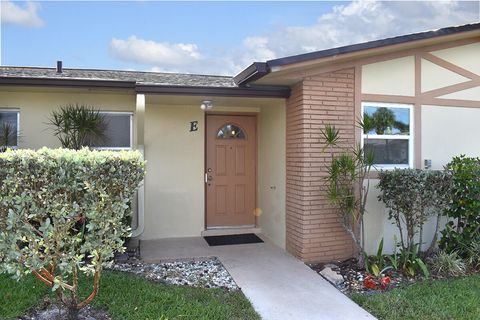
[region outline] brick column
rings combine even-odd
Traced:
[[[328,152],[321,152],[324,145],[320,130],[324,128],[326,124],[334,125],[339,129],[345,145],[354,146],[355,136],[354,68],[308,77],[293,87],[291,95],[287,102],[286,151],[287,155],[286,200],[286,247],[289,252],[306,262],[323,262],[350,257],[354,251],[353,243],[350,237],[343,229],[336,214],[328,202],[326,192],[326,170],[330,158]]]

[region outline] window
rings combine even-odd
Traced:
[[[217,138],[222,139],[245,139],[245,135],[243,130],[239,127],[236,125],[229,123],[230,124],[225,124],[217,133]]]
[[[102,139],[94,144],[94,147],[98,149],[111,149],[115,150],[126,149],[132,149],[132,132],[133,134],[132,125],[132,113],[126,112],[99,112],[103,117],[105,124],[106,130],[105,128],[104,136]]]
[[[18,147],[19,125],[19,111],[15,110],[7,109],[0,109],[0,147]]]
[[[374,166],[380,168],[407,168],[413,166],[413,105],[382,103],[374,103],[364,102],[362,106],[364,129],[362,140],[362,144],[364,148],[365,154],[373,152],[374,158]]]

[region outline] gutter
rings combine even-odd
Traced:
[[[121,89],[135,89],[135,82],[131,81],[107,80],[74,79],[57,78],[43,78],[21,77],[0,77],[0,85],[25,86],[37,86],[60,87],[79,87],[98,88]]]
[[[238,97],[281,98],[288,98],[290,95],[290,88],[282,86],[231,87],[210,87],[188,86],[167,86],[155,85],[137,84],[134,89],[138,93],[148,94],[169,95],[175,94],[201,96],[215,96]]]
[[[170,95],[179,94],[183,95],[206,96],[243,97],[262,98],[288,98],[290,95],[290,88],[282,86],[230,87],[185,86],[144,84],[139,84],[133,81],[109,80],[76,79],[60,78],[43,78],[21,77],[0,77],[0,85],[20,86],[54,87],[58,88],[67,87],[73,88],[106,89],[130,89],[139,94],[147,94]]]
[[[261,78],[265,75],[269,73],[270,73],[270,68],[267,62],[255,62],[252,64],[240,73],[233,78],[234,82],[239,86],[252,82]]]

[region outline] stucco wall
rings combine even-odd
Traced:
[[[285,154],[286,138],[285,126],[286,122],[285,115],[285,105],[271,106],[261,107],[258,117],[258,204],[261,213],[257,221],[263,232],[279,246],[285,248],[285,196],[286,158]]]
[[[185,100],[176,96],[167,100],[157,96],[152,104],[151,98],[147,97],[145,120],[145,157],[147,161],[147,174],[145,182],[145,231],[141,239],[155,239],[169,237],[198,236],[204,229],[204,113],[197,103],[178,104]],[[278,246],[285,246],[285,108],[283,99],[249,99],[235,104],[236,98],[221,99],[214,111],[259,113],[259,129],[258,207],[262,209],[262,213],[257,223]],[[21,138],[19,147],[37,149],[43,147],[60,147],[59,142],[47,125],[49,113],[61,105],[72,103],[82,103],[94,106],[104,111],[124,111],[135,112],[135,94],[129,93],[84,90],[25,88],[10,88],[2,87],[0,91],[0,109],[19,109]],[[194,120],[198,121],[198,131],[189,132],[189,123]],[[161,101],[170,101],[162,104]]]
[[[375,94],[381,94],[400,95],[413,96],[415,91],[414,80],[415,76],[414,67],[414,57],[411,56],[406,57],[369,64],[362,66],[362,70],[361,89],[362,93]]]
[[[394,222],[388,219],[388,212],[384,204],[377,199],[380,192],[376,187],[379,181],[378,179],[370,179],[370,186],[366,210],[367,210],[364,218],[365,224],[365,251],[369,254],[373,255],[376,254],[378,246],[382,238],[384,239],[384,253],[392,253],[395,248],[395,244],[394,237],[396,236],[399,243],[400,238],[397,226],[392,223]],[[423,245],[422,249],[428,248],[434,234],[436,219],[435,217],[431,217],[424,225],[423,238]],[[443,224],[445,219],[441,219],[441,223]],[[415,239],[418,241],[418,234]]]
[[[204,185],[203,181],[204,165],[204,115],[198,106],[180,105],[170,105],[150,104],[147,101],[145,117],[145,156],[147,160],[147,175],[145,181],[145,230],[141,237],[145,239],[154,239],[172,237],[199,236],[204,227]],[[189,132],[189,121],[198,121],[198,131]]]
[[[198,104],[163,104],[158,97],[155,103],[149,102],[147,96],[145,128],[145,154],[147,161],[147,175],[145,183],[145,231],[141,237],[145,240],[173,237],[199,236],[205,228],[204,171],[204,151],[205,115]],[[214,111],[228,114],[245,112],[258,114],[258,206],[262,212],[257,222],[264,234],[271,238],[277,245],[284,246],[285,240],[285,112],[283,100],[275,104],[244,106],[240,103],[232,106],[215,105]],[[189,132],[190,121],[198,121],[198,131]]]
[[[59,147],[60,143],[47,124],[50,113],[62,105],[73,103],[88,104],[104,111],[127,111],[134,112],[135,108],[135,96],[126,94],[99,92],[72,90],[65,89],[63,92],[53,91],[41,91],[37,89],[35,91],[17,90],[2,88],[0,91],[0,108],[20,109],[20,132],[21,136],[19,144],[19,148],[26,148],[37,149],[44,146],[51,147]]]
[[[463,155],[480,157],[480,128],[479,124],[480,114],[480,109],[474,108],[451,107],[439,106],[422,106],[422,157],[425,159],[432,159],[432,169],[440,169],[451,160],[453,156]],[[480,95],[477,99],[480,100]]]
[[[414,134],[414,139],[420,139],[421,163],[426,159],[432,159],[432,169],[441,169],[455,156],[462,154],[469,156],[480,156],[480,127],[477,122],[480,117],[480,108],[466,107],[459,101],[456,106],[421,105],[420,125],[421,131]],[[413,56],[362,66],[362,93],[401,95],[413,95],[414,81],[414,71]],[[382,236],[385,242],[384,247],[386,252],[390,252],[394,249],[393,234],[399,235],[396,227],[387,218],[388,214],[384,205],[377,200],[379,192],[375,187],[379,180],[372,179],[365,220],[366,250],[369,254],[374,254]],[[429,61],[421,58],[421,92],[445,87],[470,80]],[[435,56],[480,75],[480,43],[476,43],[430,52]],[[439,98],[460,99],[472,101],[480,101],[480,86],[461,91],[442,96]],[[424,247],[428,246],[433,236],[434,231],[435,219],[433,218],[424,225]],[[390,71],[394,72],[391,76],[396,79],[403,79],[409,83],[393,82],[386,79]]]

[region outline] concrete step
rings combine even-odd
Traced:
[[[201,235],[202,237],[207,236],[229,235],[240,234],[245,234],[249,233],[260,234],[261,232],[261,228],[257,227],[237,227],[235,228],[217,228],[209,229],[202,231]]]

